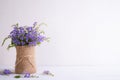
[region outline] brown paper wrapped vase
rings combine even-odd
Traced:
[[[28,73],[33,74],[31,73],[36,73],[36,69],[35,56],[35,46],[16,46],[16,54],[17,52],[16,57],[15,69],[15,73],[18,74]]]

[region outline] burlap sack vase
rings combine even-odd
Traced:
[[[27,73],[31,73],[31,74],[36,72],[36,68],[35,59],[35,46],[16,46],[16,54],[17,52],[16,57],[15,69],[15,73],[18,74]]]

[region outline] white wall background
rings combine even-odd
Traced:
[[[40,22],[38,23],[44,22],[48,24],[48,27],[43,27],[47,35],[51,37],[50,42],[51,43],[43,43],[40,47],[36,47],[36,52],[37,64],[40,65],[54,65],[52,66],[61,65],[120,65],[120,1],[118,0],[0,0],[0,43],[2,43],[2,41],[9,33],[12,29],[10,26],[18,22],[21,25],[32,25],[34,21]],[[0,65],[14,65],[16,51],[15,53],[15,48],[11,49],[7,52],[6,48],[9,42],[8,40],[5,45],[6,46],[0,47]]]

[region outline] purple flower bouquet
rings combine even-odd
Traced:
[[[44,31],[39,30],[39,26],[41,26],[36,23],[38,22],[34,22],[33,26],[25,26],[19,27],[18,24],[12,26],[15,28],[10,32],[10,33],[4,40],[2,44],[3,45],[6,40],[10,38],[11,39],[11,43],[9,44],[8,49],[12,47],[19,46],[35,46],[41,44],[41,42],[46,41],[44,40],[48,41],[48,38],[43,35],[44,33]]]
[[[11,43],[8,45],[8,49],[12,47],[16,47],[16,53],[17,53],[16,57],[15,72],[15,73],[20,74],[25,73],[23,72],[31,73],[35,73],[36,71],[35,56],[35,47],[36,45],[40,45],[43,41],[48,41],[48,39],[46,36],[45,38],[44,31],[39,30],[39,26],[41,26],[36,23],[38,22],[36,22],[32,25],[34,26],[25,26],[19,27],[18,24],[14,25],[13,26],[14,29],[10,32],[10,33],[4,40],[2,44],[2,46],[7,39],[11,39]]]

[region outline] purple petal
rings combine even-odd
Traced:
[[[37,22],[35,22],[34,21],[33,26],[36,26],[37,24]]]
[[[25,78],[30,78],[30,73],[26,73],[24,77]]]
[[[47,70],[43,72],[43,74],[47,74],[47,75],[51,72]]]
[[[5,74],[11,74],[11,71],[7,69],[6,69],[2,72]]]

